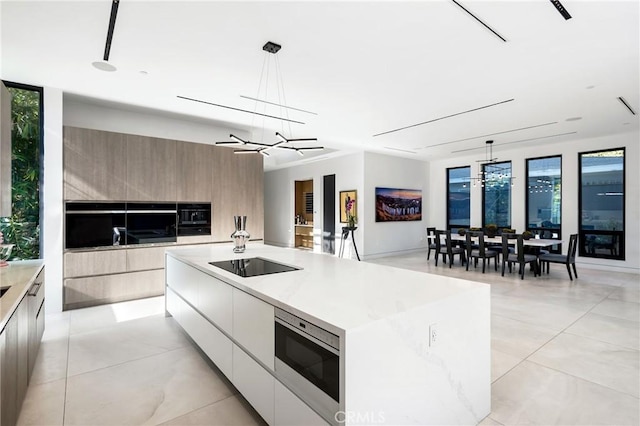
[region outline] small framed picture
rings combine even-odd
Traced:
[[[340,191],[339,195],[340,215],[340,223],[348,223],[348,213],[353,216],[357,216],[357,190],[349,190],[347,191]],[[350,210],[348,212],[349,206]]]

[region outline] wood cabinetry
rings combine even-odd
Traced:
[[[43,268],[26,295],[21,300],[0,334],[0,425],[12,426],[16,424],[28,385],[44,328],[44,313],[43,309],[44,301],[44,270]],[[39,309],[35,309],[35,304],[39,305]],[[38,316],[39,312],[42,316]]]
[[[126,201],[132,201],[175,202],[177,198],[176,181],[176,141],[133,135],[123,135],[126,142]]]
[[[313,225],[295,225],[295,248],[304,248],[313,249]]]
[[[264,235],[264,195],[263,160],[261,155],[235,155],[232,148],[214,147],[214,153],[213,168],[214,172],[212,184],[213,191],[212,198],[212,235],[214,241],[228,241],[233,230],[233,215],[247,215],[247,230],[250,234],[252,239],[262,239]]]
[[[64,189],[64,200],[80,200],[103,201],[113,200],[121,201],[126,199],[126,169],[127,157],[126,142],[122,134],[95,130],[64,126],[64,157],[63,161]]]
[[[11,130],[12,126],[11,109],[11,95],[5,86],[0,81],[0,217],[6,217],[11,216],[11,199],[12,195],[11,168],[12,149]]]
[[[183,142],[178,144],[176,153],[177,173],[178,178],[177,183],[177,198],[178,202],[210,202],[212,198],[213,160],[214,151],[212,146],[208,145],[193,143]]]

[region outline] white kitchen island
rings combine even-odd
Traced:
[[[490,413],[490,287],[485,284],[356,261],[250,242],[245,253],[234,254],[230,243],[167,250],[167,310],[269,424],[372,424],[465,425],[476,424]],[[281,309],[339,336],[340,382],[338,411],[328,416],[286,382],[282,383],[274,369],[274,310]],[[303,269],[253,277],[241,277],[209,264],[210,262],[258,257]]]

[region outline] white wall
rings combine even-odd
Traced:
[[[63,95],[60,89],[45,87],[43,92],[44,122],[44,171],[42,191],[44,216],[41,221],[42,230],[41,234],[43,250],[42,256],[45,263],[45,298],[46,304],[45,308],[47,313],[62,312],[63,300],[62,282],[63,272],[62,268],[63,262],[63,140],[62,132],[63,110]]]
[[[357,217],[361,219],[364,212],[360,198],[364,191],[363,182],[363,164],[364,154],[360,153],[319,161],[314,161],[298,166],[266,172],[265,177],[265,206],[264,241],[268,244],[290,247],[294,247],[294,219],[295,213],[294,182],[313,179],[314,197],[314,251],[320,252],[322,247],[323,205],[323,176],[335,174],[336,203],[335,216],[336,253],[338,252],[341,227],[338,208],[339,204],[338,200],[339,192],[347,190],[357,190]],[[355,235],[356,243],[362,257],[363,231],[359,222]],[[351,252],[345,251],[345,257],[351,257]]]
[[[557,144],[538,145],[532,143],[508,150],[494,150],[494,156],[500,161],[512,161],[513,174],[516,178],[512,190],[512,226],[519,231],[525,229],[525,200],[526,190],[525,159],[562,154],[562,229],[564,238],[578,231],[578,216],[579,212],[578,197],[578,152],[625,147],[626,163],[625,173],[626,193],[626,241],[626,261],[589,258],[578,259],[577,263],[582,266],[640,273],[640,185],[640,152],[638,131],[596,138],[579,140]],[[430,192],[429,204],[435,207],[430,210],[430,225],[443,230],[446,226],[446,168],[471,165],[473,177],[478,172],[476,160],[484,158],[482,153],[478,155],[466,156],[431,162],[429,178],[430,186],[436,189]],[[471,188],[471,226],[481,226],[481,188]]]
[[[371,153],[358,153],[265,173],[265,243],[290,247],[294,246],[294,181],[314,179],[314,234],[318,236],[315,242],[315,251],[321,251],[322,213],[322,176],[332,174],[336,174],[336,236],[339,240],[341,229],[344,224],[339,224],[339,191],[357,189],[357,207],[358,227],[355,236],[359,254],[362,259],[419,249],[426,249],[426,243],[424,238],[428,212],[423,213],[423,221],[409,222],[375,223],[375,187],[392,187],[412,189],[421,189],[423,193],[423,201],[427,199],[428,190],[427,179],[429,165],[425,162]],[[353,251],[345,252],[345,257],[355,257]],[[339,246],[339,241],[336,244],[336,254]]]
[[[232,133],[242,138],[249,138],[249,132],[235,128],[227,127],[213,123],[206,123],[201,120],[188,120],[188,117],[182,118],[167,113],[163,115],[151,112],[135,111],[84,102],[77,99],[73,98],[64,100],[64,125],[99,130],[184,141],[207,144],[212,144],[216,141],[222,141],[229,140],[229,134]]]
[[[364,197],[358,196],[364,201],[360,204],[365,206],[364,241],[363,251],[368,258],[420,249],[426,249],[426,227],[432,207],[428,204],[429,194],[432,190],[428,180],[429,165],[427,162],[366,152],[364,164]],[[380,187],[422,190],[423,202],[423,213],[421,221],[401,222],[375,222],[375,187]]]

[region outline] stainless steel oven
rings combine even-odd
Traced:
[[[275,313],[275,369],[276,377],[330,423],[335,423],[334,417],[340,406],[340,337],[283,310],[276,308]]]
[[[126,229],[126,218],[125,203],[91,202],[66,202],[65,207],[65,249],[86,248],[126,244],[126,237],[118,235],[118,231]]]
[[[211,235],[211,203],[178,203],[178,236]]]

